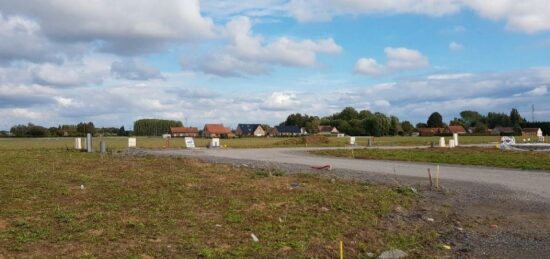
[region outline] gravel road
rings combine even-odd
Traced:
[[[248,161],[264,163],[297,165],[309,167],[313,166],[330,165],[334,169],[364,174],[373,177],[391,178],[400,181],[407,181],[412,184],[427,181],[427,169],[431,168],[432,176],[436,176],[436,165],[427,163],[405,162],[374,160],[365,160],[318,156],[309,153],[307,151],[323,149],[335,149],[333,148],[262,148],[260,149],[206,149],[184,150],[138,150],[147,154],[158,155],[184,156],[202,158],[212,160],[229,160]],[[469,185],[461,184],[460,189],[467,190],[469,186],[477,188],[481,185],[490,185],[494,187],[501,187],[515,191],[514,199],[526,200],[550,203],[550,171],[533,171],[454,165],[440,165],[439,179],[441,184],[451,186],[450,182],[472,183]]]

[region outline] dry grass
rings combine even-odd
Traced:
[[[231,148],[258,148],[281,147],[306,147],[306,142],[308,147],[343,147],[349,145],[349,137],[342,138],[317,136],[303,137],[271,137],[224,139],[221,140],[221,145]],[[0,150],[39,149],[47,149],[58,148],[68,149],[73,148],[74,138],[42,138],[38,139],[26,138],[0,138]],[[381,137],[373,139],[376,146],[412,146],[416,145],[429,146],[432,142],[437,144],[440,137]],[[107,138],[94,138],[94,147],[96,151],[99,147],[99,141],[106,141],[108,149],[123,149],[127,147],[127,137],[109,137]],[[137,141],[138,147],[145,148],[162,148],[166,147],[166,141],[159,137],[138,137]],[[486,144],[492,142],[497,142],[499,138],[492,136],[464,136],[460,138],[460,143],[465,144]],[[185,144],[183,138],[174,138],[170,140],[170,148],[183,148]],[[196,147],[207,147],[209,139],[195,138]],[[357,137],[356,141],[358,145],[367,145],[369,137]]]
[[[181,158],[104,156],[61,150],[3,150],[0,162],[0,254],[9,257],[100,257],[109,258],[132,257],[255,257],[336,257],[339,240],[344,240],[348,258],[365,256],[366,251],[377,253],[392,247],[404,249],[414,256],[442,253],[436,249],[435,232],[424,224],[405,222],[390,216],[397,205],[412,210],[416,205],[416,196],[404,189],[328,180],[310,175],[287,175],[283,173],[210,164]],[[252,242],[251,232],[259,237],[259,242]]]

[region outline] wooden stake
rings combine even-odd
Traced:
[[[430,184],[430,189],[434,188],[433,187],[432,175],[431,174],[430,168],[428,168],[428,173]]]
[[[436,176],[436,188],[439,189],[439,177],[440,169],[439,165],[437,165]]]
[[[343,247],[343,241],[340,241],[340,259],[343,259],[344,258]]]

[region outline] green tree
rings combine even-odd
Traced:
[[[401,127],[403,131],[404,135],[411,135],[414,129],[414,126],[408,121],[404,121],[401,123]]]
[[[436,112],[433,112],[429,117],[427,123],[428,127],[433,128],[439,128],[444,127],[443,119],[440,113]]]
[[[478,112],[476,111],[467,110],[460,112],[461,120],[463,122],[462,126],[469,127],[473,127],[484,120],[484,116],[483,116]]]
[[[513,108],[510,113],[510,120],[511,124],[515,126],[520,124],[523,120],[517,109]]]
[[[169,133],[171,127],[184,127],[181,121],[170,120],[156,119],[141,119],[134,122],[134,128],[133,130],[135,135],[140,136],[160,136],[163,134]]]

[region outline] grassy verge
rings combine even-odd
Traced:
[[[509,168],[516,168],[530,170],[550,170],[550,153],[546,152],[535,152],[503,151],[493,148],[458,148],[452,149],[430,148],[428,149],[395,149],[391,150],[375,149],[364,149],[354,150],[353,155],[350,150],[333,150],[315,151],[314,154],[343,157],[354,157],[360,159],[375,159],[422,162],[449,164],[472,165]]]
[[[74,138],[0,138],[0,150],[37,149],[42,149],[46,148],[50,149],[69,148],[73,148]],[[305,143],[298,141],[301,138],[281,137],[261,137],[257,138],[248,138],[222,139],[220,144],[232,148],[259,148],[282,147],[306,147]],[[440,137],[401,137],[382,137],[374,138],[374,144],[378,146],[412,146],[416,145],[427,146],[431,143],[438,143]],[[127,147],[128,138],[122,137],[107,137],[105,138],[94,138],[94,146],[96,150],[99,148],[99,141],[105,141],[109,149],[123,149]],[[137,142],[139,148],[162,148],[166,146],[166,141],[159,137],[138,137]],[[326,143],[316,143],[306,145],[309,147],[343,147],[349,145],[349,137],[342,138],[330,137]],[[490,136],[464,136],[459,139],[462,144],[478,144],[498,141],[498,137]],[[175,148],[182,148],[185,144],[183,138],[174,138],[170,140],[170,147]],[[195,142],[198,147],[206,147],[210,140],[202,138],[195,138]],[[357,137],[356,141],[358,145],[368,145],[368,137]]]
[[[181,158],[104,156],[59,150],[4,150],[0,158],[0,254],[8,257],[82,257],[86,258],[155,257],[211,257],[215,258],[272,257],[336,257],[338,253],[338,241],[344,240],[346,257],[364,257],[367,252],[378,253],[389,248],[401,248],[414,257],[437,253],[435,232],[426,223],[397,221],[390,216],[397,205],[409,210],[415,206],[417,197],[409,191],[397,188],[327,180],[311,175],[285,175],[285,173],[211,164]],[[251,232],[259,238],[259,242],[252,241]]]

